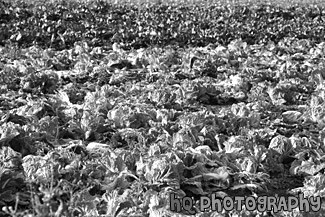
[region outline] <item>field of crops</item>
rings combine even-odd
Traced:
[[[259,1],[239,0],[205,1],[201,0],[181,1],[131,1],[66,1],[20,0],[10,1],[0,0],[0,216],[29,217],[90,216],[141,217],[196,216],[325,216],[323,201],[325,186],[325,13],[322,1]],[[239,196],[250,199],[252,203],[235,203],[231,209],[225,201]],[[286,201],[302,197],[311,202],[302,206],[287,205]],[[224,204],[220,211],[212,204],[206,205],[213,195]],[[280,198],[287,200],[280,204]],[[178,201],[184,207],[177,207]]]

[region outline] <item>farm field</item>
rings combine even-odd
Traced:
[[[210,216],[324,216],[325,156],[325,17],[322,1],[263,1],[170,1],[162,3],[158,1],[40,1],[0,1],[0,216],[26,217],[93,216],[125,217]],[[252,203],[224,202],[237,197],[249,198]],[[286,203],[296,198],[307,201],[303,206]],[[218,210],[216,201],[221,201],[224,209]]]

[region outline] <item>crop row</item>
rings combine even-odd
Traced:
[[[172,44],[180,46],[205,46],[211,43],[218,43],[224,45],[235,39],[241,39],[249,44],[257,44],[272,41],[276,43],[286,37],[293,37],[299,39],[307,39],[317,43],[324,40],[324,20],[323,7],[318,5],[285,7],[259,4],[254,6],[236,6],[212,4],[207,5],[185,5],[171,6],[160,4],[115,4],[103,1],[97,1],[89,3],[79,4],[75,2],[61,2],[34,4],[19,1],[14,3],[0,3],[0,46],[13,42],[17,42],[19,46],[27,47],[33,45],[37,45],[59,49],[71,48],[76,41],[85,41],[94,46],[105,46],[117,42],[123,43],[125,48],[138,48],[153,45],[164,46]]]

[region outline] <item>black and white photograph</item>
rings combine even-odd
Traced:
[[[0,217],[277,217],[325,217],[325,0],[0,0]]]

